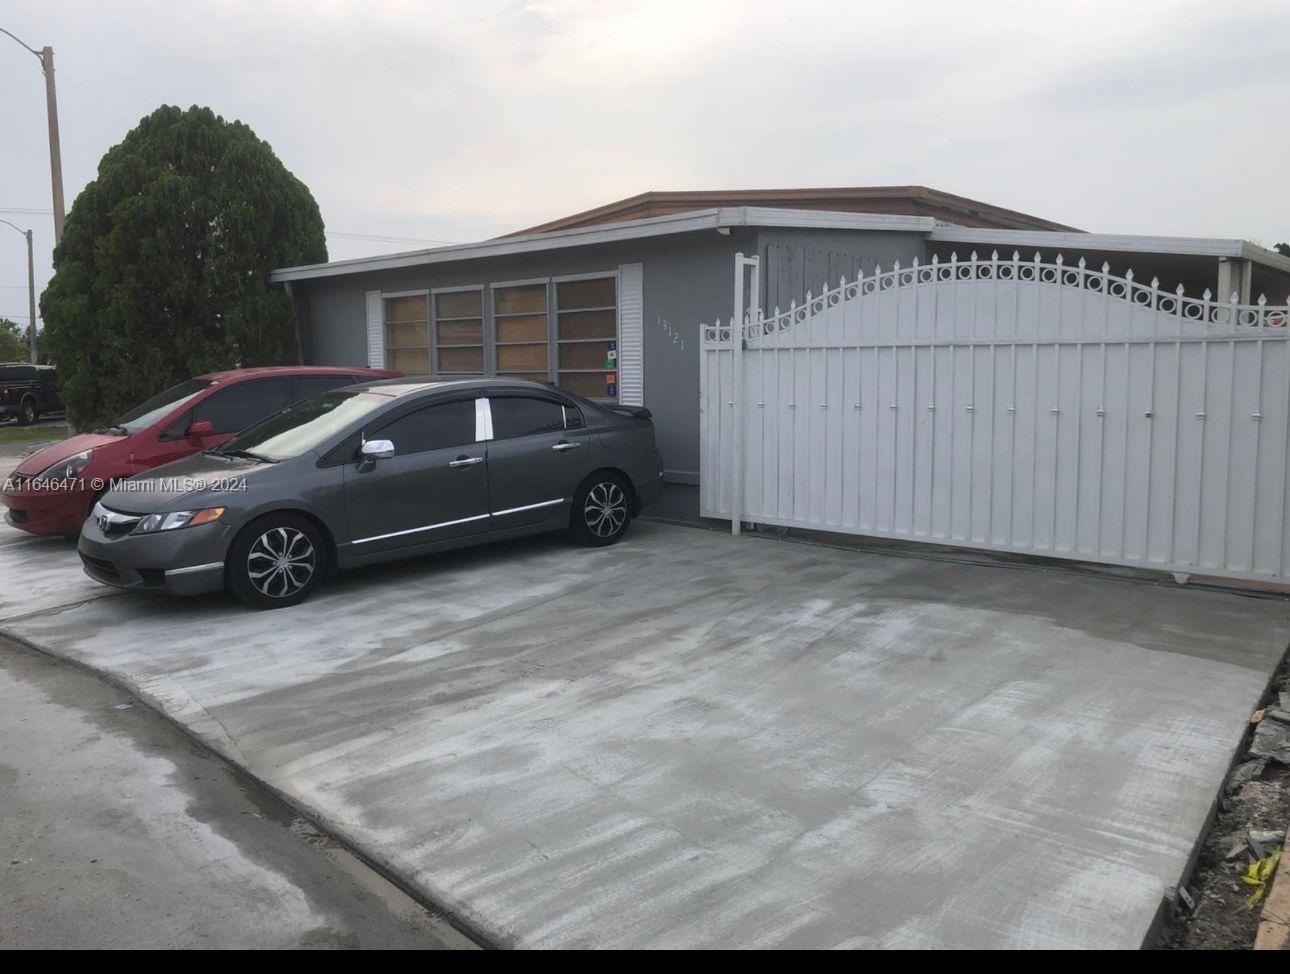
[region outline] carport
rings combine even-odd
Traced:
[[[491,943],[521,946],[778,946],[1139,947],[1184,871],[1253,706],[1290,638],[1285,602],[1091,574],[843,550],[642,522],[614,549],[575,549],[552,537],[345,574],[311,603],[274,613],[251,613],[222,597],[182,602],[137,598],[98,587],[83,577],[70,546],[6,533],[0,544],[0,629],[45,650],[112,675]]]

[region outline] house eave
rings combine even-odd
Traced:
[[[682,233],[741,228],[782,228],[896,231],[925,234],[933,230],[936,221],[928,217],[748,207],[723,207],[631,221],[448,246],[387,255],[276,269],[269,276],[272,284],[491,257],[498,257],[612,243]]]
[[[1007,248],[1021,250],[1036,248],[1075,251],[1106,251],[1128,253],[1151,253],[1245,259],[1290,274],[1290,259],[1242,239],[1176,237],[979,229],[939,226],[930,233],[929,239],[934,242],[974,245],[991,249]]]

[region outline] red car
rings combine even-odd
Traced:
[[[5,483],[0,499],[8,507],[7,522],[34,534],[77,534],[96,500],[113,482],[217,446],[237,432],[294,402],[341,385],[402,376],[398,371],[303,366],[254,368],[208,374],[181,382],[129,411],[114,425],[76,435],[47,447],[24,459]]]

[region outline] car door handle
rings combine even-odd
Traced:
[[[469,466],[484,462],[484,457],[467,457],[463,456],[447,464],[453,468],[457,468]]]
[[[577,442],[561,441],[552,446],[552,450],[558,452],[565,452],[579,447],[583,444]]]

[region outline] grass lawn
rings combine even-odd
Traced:
[[[67,424],[22,426],[6,424],[0,427],[0,445],[23,445],[44,442],[55,442],[70,436]]]

